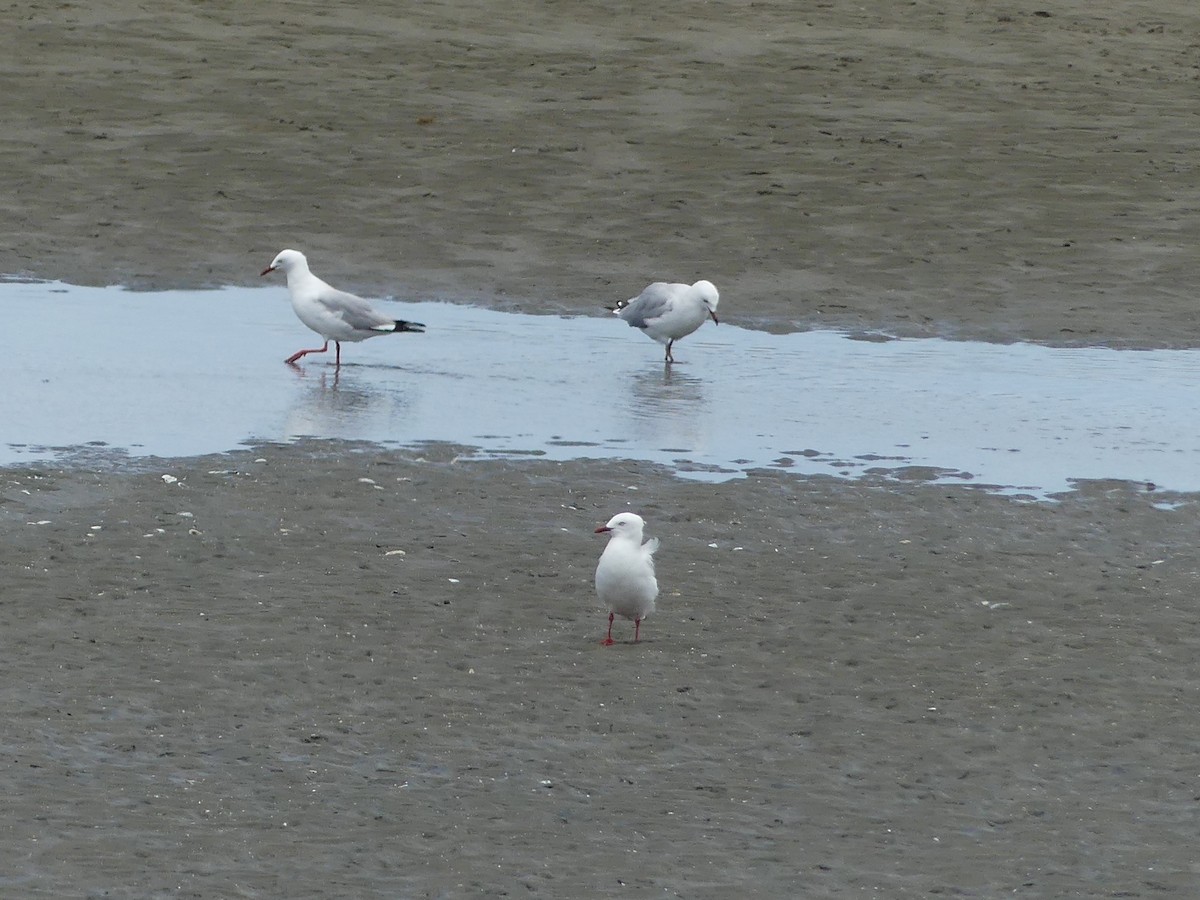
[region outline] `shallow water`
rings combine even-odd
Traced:
[[[827,331],[780,335],[710,324],[675,346],[677,365],[664,368],[661,347],[611,317],[531,316],[442,303],[384,303],[394,315],[427,323],[428,334],[387,336],[343,346],[343,367],[336,373],[330,354],[305,357],[297,370],[282,363],[293,351],[321,344],[293,317],[282,286],[201,291],[140,292],[49,283],[0,283],[0,313],[9,339],[0,366],[6,389],[0,396],[0,465],[59,458],[91,446],[141,456],[187,456],[227,450],[249,443],[318,436],[407,446],[446,441],[474,448],[475,457],[632,458],[669,465],[686,477],[722,480],[764,467],[851,477],[867,472],[979,484],[1038,496],[1069,488],[1076,479],[1128,479],[1179,491],[1200,491],[1200,353],[1193,351],[1124,351],[923,340],[862,341]],[[736,321],[736,298],[728,298],[726,315]]]

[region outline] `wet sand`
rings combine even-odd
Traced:
[[[264,2],[228,10],[176,2],[145,5],[122,0],[102,5],[33,3],[0,14],[10,47],[7,69],[22,87],[0,156],[0,269],[85,284],[214,285],[250,283],[282,246],[298,246],[326,278],[369,292],[506,299],[526,310],[596,311],[600,302],[631,296],[649,280],[714,280],[734,321],[878,329],[901,333],[1152,346],[1191,345],[1200,334],[1194,267],[1196,38],[1200,9],[1186,2],[1109,4],[1102,12],[1055,0],[1027,10],[919,2],[872,7],[830,2],[804,11],[787,2],[659,3],[649,10],[570,2],[509,4],[505,9],[445,2],[387,5]]]
[[[1196,499],[1118,483],[1089,483],[1055,503],[1024,503],[967,488],[799,477],[765,471],[714,487],[638,463],[462,463],[451,446],[406,453],[331,442],[183,460],[97,459],[0,471],[5,686],[3,892],[10,896],[392,896],[1194,897],[1200,882],[1195,853]],[[1191,5],[1129,3],[1084,13],[1060,1],[1003,10],[921,3],[872,10],[849,4],[724,3],[613,7],[570,3],[339,8],[270,2],[240,8],[122,2],[94,6],[28,3],[0,13],[18,112],[0,148],[0,272],[154,288],[249,283],[282,245],[304,248],[321,274],[359,292],[469,300],[534,312],[587,312],[656,278],[715,280],[729,321],[774,328],[814,327],[1140,347],[1192,346],[1200,321],[1192,296],[1197,11]],[[663,598],[641,644],[600,648],[604,618],[591,596],[598,522],[629,506],[660,536]]]
[[[1198,646],[1192,496],[1170,513],[1151,506],[1164,499],[1120,485],[1094,485],[1055,504],[1023,504],[971,490],[762,475],[712,487],[632,464],[457,463],[449,446],[419,457],[333,443],[270,448],[117,472],[6,471],[0,524],[11,565],[1,609],[12,675],[6,691],[6,782],[10,889],[29,895],[222,896],[852,896],[1188,896],[1197,880],[1189,830],[1196,804],[1193,710]],[[603,541],[593,526],[629,503],[664,540],[658,567],[665,593],[640,642],[601,647],[605,618],[592,599],[591,573]]]

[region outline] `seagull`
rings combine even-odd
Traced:
[[[672,346],[674,342],[696,331],[709,316],[719,325],[716,309],[719,302],[719,293],[713,284],[705,279],[692,284],[657,282],[650,284],[635,298],[618,302],[612,312],[633,327],[640,328],[647,336],[666,345],[665,363],[673,363]]]
[[[595,533],[609,533],[611,537],[600,558],[595,575],[595,585],[598,596],[610,611],[608,633],[602,644],[606,646],[613,644],[612,630],[615,614],[633,620],[635,624],[635,642],[640,641],[640,626],[643,619],[655,609],[658,586],[654,570],[653,555],[660,545],[656,537],[643,543],[644,519],[635,513],[623,512],[611,518],[606,525],[596,528]]]
[[[278,254],[261,276],[280,270],[285,274],[293,308],[301,322],[326,339],[322,348],[301,349],[284,362],[294,365],[297,360],[310,353],[327,352],[329,340],[335,341],[336,366],[340,367],[340,343],[361,341],[381,334],[407,332],[423,332],[425,326],[419,323],[393,319],[373,309],[366,300],[334,288],[311,272],[304,253],[286,248]]]

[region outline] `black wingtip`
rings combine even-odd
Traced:
[[[426,326],[421,323],[411,322],[403,320],[395,320],[395,326],[394,333],[409,332],[423,333]]]

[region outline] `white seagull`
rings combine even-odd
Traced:
[[[381,334],[407,332],[423,332],[425,326],[419,323],[393,319],[373,309],[367,301],[357,296],[334,288],[311,272],[304,254],[291,248],[281,251],[263,272],[262,276],[281,269],[285,274],[293,308],[301,322],[326,339],[323,347],[299,350],[285,361],[290,365],[309,353],[327,352],[329,340],[336,342],[336,366],[340,367],[340,343],[361,341]]]
[[[654,611],[658,588],[654,570],[653,554],[659,548],[659,540],[655,537],[643,543],[644,519],[633,513],[625,512],[612,517],[607,524],[595,529],[595,533],[609,533],[611,537],[600,558],[595,575],[596,590],[600,599],[610,611],[607,636],[602,643],[607,646],[613,644],[612,630],[615,614],[633,620],[635,624],[635,642],[640,641],[640,624],[647,615]]]
[[[637,297],[624,301],[619,301],[612,311],[631,326],[640,329],[651,338],[666,345],[665,363],[674,362],[671,350],[674,342],[694,332],[710,317],[719,325],[716,311],[719,301],[719,293],[713,284],[705,279],[692,284],[656,282],[646,287]]]

